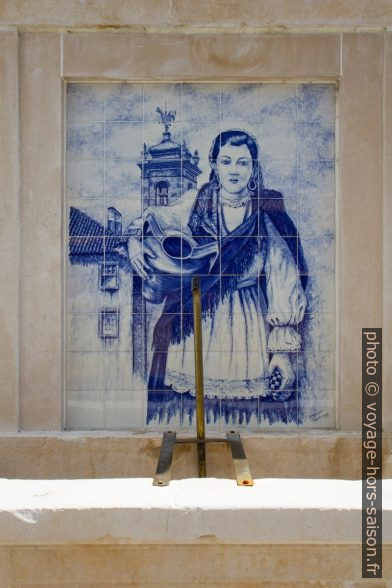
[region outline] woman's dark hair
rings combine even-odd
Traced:
[[[260,191],[263,187],[263,181],[261,169],[259,161],[259,150],[256,138],[245,130],[229,129],[221,133],[214,139],[209,154],[209,160],[211,167],[210,177],[209,180],[214,183],[219,184],[219,178],[216,172],[216,163],[221,147],[228,145],[240,146],[245,144],[248,148],[252,159],[252,173],[250,181],[253,181]]]

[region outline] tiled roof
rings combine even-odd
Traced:
[[[105,231],[103,226],[98,222],[93,219],[86,214],[82,212],[78,209],[74,207],[70,207],[70,211],[69,232],[70,237],[75,236],[82,236],[86,237],[99,236],[103,236]]]
[[[126,237],[114,235],[109,231],[105,230],[101,224],[76,208],[70,207],[69,235],[69,253],[71,256],[78,255],[103,255],[103,253],[117,253],[117,248],[122,245],[126,245],[127,241]]]

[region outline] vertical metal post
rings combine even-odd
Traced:
[[[197,436],[198,472],[199,477],[206,477],[206,454],[205,431],[204,397],[203,380],[203,362],[202,339],[201,293],[200,286],[200,278],[194,277],[192,281],[193,308],[194,324],[194,343],[195,365],[196,408]]]

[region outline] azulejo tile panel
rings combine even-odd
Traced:
[[[191,278],[200,275],[202,290],[203,342],[206,423],[209,430],[224,430],[234,426],[250,430],[334,426],[335,370],[335,86],[331,84],[145,83],[69,83],[67,87],[66,219],[67,231],[67,427],[72,428],[151,429],[195,427],[194,353]]]

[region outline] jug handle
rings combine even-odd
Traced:
[[[154,236],[160,243],[165,236],[165,235],[156,218],[152,213],[148,213],[145,219],[145,221],[143,227],[143,235],[145,230],[144,228],[147,223],[149,226]]]
[[[218,251],[219,252],[217,243],[213,242],[205,245],[198,246],[193,249],[192,254],[190,257],[192,259],[199,259],[206,256],[207,255],[218,254]]]

